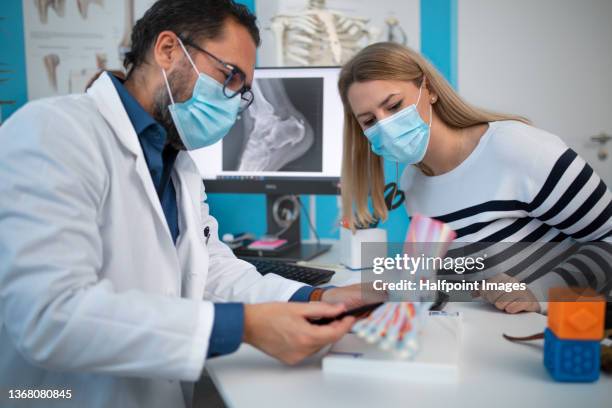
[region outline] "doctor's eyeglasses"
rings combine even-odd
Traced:
[[[244,112],[252,103],[254,99],[254,95],[251,90],[250,86],[246,85],[246,74],[239,68],[231,64],[227,63],[208,51],[200,47],[192,41],[186,38],[179,37],[184,44],[193,48],[205,54],[214,60],[219,66],[219,68],[225,76],[225,80],[223,86],[223,93],[228,98],[232,98],[239,94],[241,98],[239,113]]]

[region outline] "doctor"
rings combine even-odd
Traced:
[[[294,364],[343,336],[354,322],[351,317],[327,326],[313,326],[305,319],[317,316],[333,316],[360,302],[360,290],[356,286],[322,291],[273,275],[261,276],[252,265],[237,259],[218,238],[216,219],[210,217],[200,173],[185,150],[201,148],[219,141],[230,129],[241,109],[246,109],[253,98],[250,90],[259,38],[254,16],[231,0],[160,0],[136,23],[132,35],[132,49],[125,62],[129,74],[125,82],[105,72],[85,94],[36,101],[25,106],[0,128],[0,324],[0,406],[11,405],[6,391],[58,390],[57,398],[34,401],[44,406],[131,407],[177,407],[191,404],[191,384],[199,378],[207,358],[232,352],[244,341],[285,362]]]

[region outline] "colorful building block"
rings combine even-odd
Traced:
[[[548,321],[548,326],[556,336],[562,339],[575,340],[601,340],[604,334],[605,304],[604,298],[590,289],[578,288],[552,288],[549,292]]]
[[[599,378],[600,366],[600,342],[596,340],[566,340],[558,338],[548,327],[545,331],[544,346],[544,364],[550,374],[556,381],[571,382],[591,382],[595,381]]]

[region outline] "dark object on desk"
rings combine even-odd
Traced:
[[[370,313],[383,304],[383,302],[379,302],[377,303],[370,304],[351,309],[342,313],[336,317],[311,320],[311,324],[322,325],[328,324],[336,320],[340,320],[347,316],[354,316],[358,318],[363,318],[367,317]],[[430,310],[435,311],[441,311],[445,306],[449,300],[449,296],[444,292],[439,291],[437,295],[437,300],[430,308]]]
[[[318,243],[303,243],[289,242],[276,250],[272,251],[251,250],[247,249],[248,244],[252,241],[246,240],[242,246],[233,249],[234,254],[240,258],[245,259],[255,259],[259,258],[265,260],[272,258],[276,261],[290,262],[294,262],[302,260],[306,261],[310,260],[319,255],[328,251],[332,246],[328,244]]]
[[[612,346],[609,346],[601,345],[601,370],[609,374],[612,374]]]
[[[335,273],[334,271],[308,267],[274,260],[262,259],[247,257],[242,257],[242,259],[252,264],[257,268],[258,272],[264,275],[268,273],[273,273],[281,276],[285,278],[294,280],[314,286],[329,282],[331,278]]]
[[[504,334],[501,335],[507,340],[513,342],[531,341],[544,339],[544,333],[542,332],[543,333],[539,333],[527,336],[511,336],[504,333]]]
[[[317,325],[324,325],[329,324],[337,320],[341,320],[345,317],[350,316],[354,316],[358,318],[362,318],[367,317],[370,313],[383,304],[383,302],[377,302],[379,303],[370,304],[351,309],[340,314],[334,317],[329,317],[317,319],[309,319],[310,323]]]
[[[450,298],[448,294],[442,291],[438,291],[437,294],[437,298],[433,305],[431,306],[429,310],[432,311],[442,311],[448,302]]]

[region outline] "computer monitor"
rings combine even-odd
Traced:
[[[339,194],[339,183],[342,157],[343,111],[337,85],[340,68],[336,67],[289,67],[285,68],[256,68],[252,90],[255,98],[249,109],[241,114],[236,124],[220,143],[192,152],[208,192],[239,193],[265,193],[267,197],[268,234],[279,233],[284,227],[277,224],[274,212],[292,205],[286,201],[279,204],[279,200],[288,195],[309,194]],[[282,231],[281,237],[287,239],[293,244],[299,243],[299,219],[286,231]],[[306,253],[287,258],[310,258]],[[299,246],[293,250],[307,251]]]

